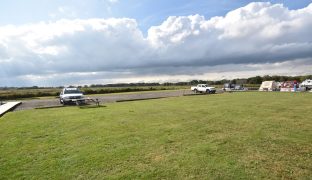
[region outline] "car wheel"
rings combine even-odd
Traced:
[[[64,104],[63,103],[62,99],[59,100],[60,104]]]
[[[66,105],[68,103],[62,99],[61,102],[61,104]]]
[[[196,94],[198,92],[196,88],[194,91]]]
[[[210,91],[208,90],[206,90],[206,93],[210,94]]]

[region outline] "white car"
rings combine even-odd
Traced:
[[[85,99],[83,93],[77,88],[65,88],[61,91],[60,96],[60,103],[65,105],[66,104],[72,103],[81,104],[85,103]]]
[[[198,92],[203,93],[207,93],[211,94],[210,93],[214,94],[216,92],[216,88],[214,87],[212,87],[206,84],[199,84],[196,86],[191,87],[191,90],[195,92],[196,93]]]

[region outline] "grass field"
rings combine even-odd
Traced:
[[[246,92],[244,93],[230,93],[202,96],[191,96],[152,100],[117,103],[113,103],[97,108],[87,108],[71,107],[52,109],[21,111],[7,114],[0,119],[0,179],[111,179],[240,179],[312,179],[312,93],[272,93]]]

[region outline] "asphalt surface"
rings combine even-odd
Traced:
[[[186,95],[194,94],[192,91],[188,90],[178,90],[176,91],[163,91],[147,92],[143,92],[130,94],[120,94],[94,95],[90,96],[86,95],[86,97],[89,97],[93,99],[97,99],[101,102],[99,103],[101,104],[120,101],[136,100],[147,99],[161,98],[170,97],[176,97]],[[60,103],[58,98],[54,98],[56,99],[42,99],[26,100],[22,101],[22,104],[15,108],[14,111],[25,110],[37,108],[41,108],[58,106],[62,106]]]

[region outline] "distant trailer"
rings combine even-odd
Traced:
[[[259,91],[277,91],[279,89],[278,84],[274,81],[263,81],[259,89]]]

